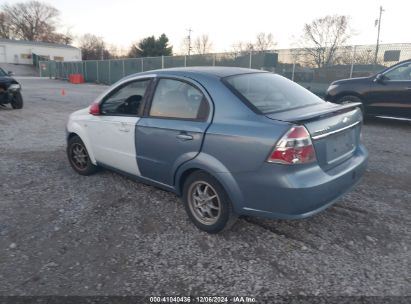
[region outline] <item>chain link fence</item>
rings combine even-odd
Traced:
[[[337,49],[321,48],[314,49],[310,48],[283,49],[260,52],[220,53],[185,56],[168,56],[105,60],[93,60],[70,62],[40,61],[40,76],[67,80],[70,74],[82,74],[86,82],[112,84],[128,75],[145,71],[165,68],[199,66],[226,66],[250,68],[271,71],[284,76],[304,86],[318,95],[323,95],[326,89],[331,82],[339,79],[370,76],[387,67],[406,59],[411,59],[411,43],[409,44],[387,44],[379,45],[378,50],[376,45],[362,45],[341,47]]]

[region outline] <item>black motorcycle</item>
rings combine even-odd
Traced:
[[[21,86],[12,76],[12,72],[6,72],[0,67],[0,105],[10,104],[14,109],[21,109],[23,106],[23,99],[21,93]]]

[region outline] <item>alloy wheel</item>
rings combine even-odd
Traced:
[[[89,158],[86,150],[84,146],[78,143],[74,143],[71,148],[71,158],[72,162],[77,169],[80,170],[85,170],[87,167]]]
[[[216,190],[208,183],[204,181],[197,181],[190,185],[188,193],[188,202],[191,212],[196,219],[200,222],[206,225],[212,225],[216,223],[221,215],[221,202]]]

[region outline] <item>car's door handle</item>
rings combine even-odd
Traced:
[[[190,135],[186,133],[181,133],[176,136],[178,139],[185,140],[193,140],[193,136]]]
[[[411,87],[407,87],[406,90],[411,90]]]
[[[130,131],[130,127],[127,123],[123,122],[120,123],[119,131],[124,132],[128,132]]]

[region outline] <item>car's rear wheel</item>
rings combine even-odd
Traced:
[[[90,175],[94,173],[98,170],[98,167],[91,162],[88,152],[82,140],[78,136],[74,136],[69,139],[67,149],[67,154],[70,164],[74,170],[78,173],[82,175]]]
[[[196,171],[190,175],[184,183],[183,192],[183,200],[187,214],[193,223],[200,229],[209,233],[217,233],[232,226],[237,218],[233,211],[232,204],[226,192],[220,183],[213,177],[202,171]]]
[[[11,105],[13,109],[22,109],[23,107],[23,99],[21,93],[22,92],[15,92],[13,95],[12,102],[11,100]]]

